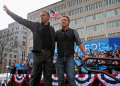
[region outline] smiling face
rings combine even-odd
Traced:
[[[45,23],[48,22],[48,21],[50,17],[46,12],[42,12],[40,16],[41,18],[41,22]]]
[[[64,27],[68,27],[70,23],[69,19],[66,17],[62,17],[61,20],[61,26]]]

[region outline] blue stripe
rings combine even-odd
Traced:
[[[83,84],[90,81],[91,77],[91,74],[88,74],[88,78],[86,80],[82,81],[78,80],[78,78],[75,78],[75,79],[78,83]]]
[[[108,80],[107,78],[105,78],[104,74],[101,74],[101,78],[106,82],[112,84],[118,84],[118,81],[113,80],[115,81],[112,80]]]

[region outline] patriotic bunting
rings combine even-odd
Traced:
[[[92,86],[92,85],[96,78],[98,79],[103,86],[114,86],[112,85],[116,86],[120,86],[120,83],[119,83],[115,80],[104,74],[84,74],[82,75],[75,75],[75,78],[76,86]],[[11,82],[12,78],[13,78],[17,86],[18,85],[22,85],[26,78],[26,77],[30,78],[28,79],[31,80],[31,75],[29,74],[10,74],[9,79],[8,83],[9,82]],[[57,75],[53,74],[52,77],[52,86],[58,86],[58,80]],[[113,74],[113,76],[114,76],[119,79],[120,79],[120,74]],[[44,82],[44,78],[42,74],[40,84]],[[66,81],[67,77],[66,73],[65,75],[64,73],[64,78],[65,80],[63,81]]]
[[[13,75],[14,74],[10,74],[9,78],[8,83],[11,82]]]
[[[102,83],[103,86],[114,86],[112,85],[116,86],[120,86],[120,83],[119,83],[115,80],[104,74],[98,74],[97,76],[98,80]],[[120,74],[113,74],[113,76],[119,79],[120,79]]]
[[[13,77],[14,80],[17,85],[22,85],[25,80],[27,76],[27,74],[14,74]]]

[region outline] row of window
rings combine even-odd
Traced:
[[[120,13],[120,8],[115,8],[117,9],[114,9],[106,11],[106,17],[111,17],[112,16],[119,15]]]
[[[100,2],[96,2],[98,3],[91,4],[87,6],[85,6],[85,12],[89,11],[103,7],[102,6],[102,1]]]
[[[116,3],[120,2],[120,0],[104,0],[105,6],[111,5]]]

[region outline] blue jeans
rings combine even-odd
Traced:
[[[113,69],[112,72],[112,74],[120,74],[120,71],[117,71]]]
[[[56,63],[56,69],[58,80],[58,86],[64,86],[65,85],[64,80],[64,73],[66,68],[67,79],[69,84],[69,86],[76,86],[75,79],[75,68],[74,55],[71,55],[67,57],[60,57],[58,56]]]

